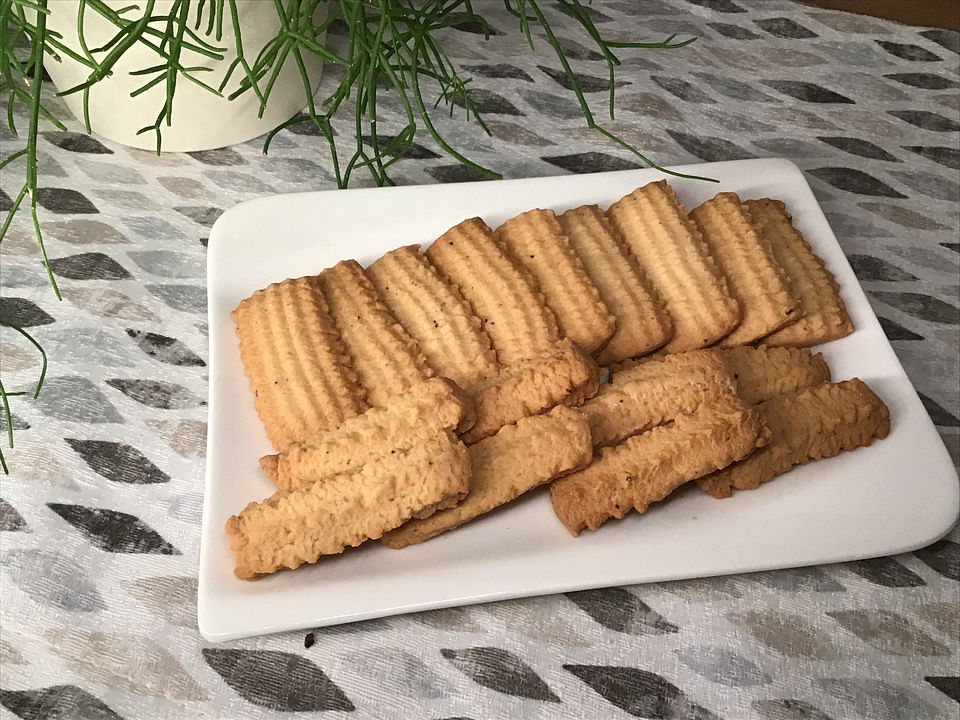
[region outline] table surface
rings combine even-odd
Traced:
[[[225,208],[258,195],[334,187],[318,138],[283,132],[264,157],[259,140],[223,150],[158,156],[80,134],[77,122],[67,132],[45,131],[40,141],[41,219],[65,301],[56,302],[39,265],[31,229],[21,214],[2,246],[2,318],[30,328],[52,357],[40,399],[13,398],[17,448],[6,453],[13,473],[0,481],[2,591],[0,717],[261,718],[298,711],[349,710],[357,718],[617,718],[956,718],[960,699],[960,532],[922,551],[894,557],[805,569],[582,592],[413,615],[219,645],[204,643],[196,630],[196,578],[206,425],[205,241],[210,225]],[[629,0],[594,2],[597,25],[605,32],[697,34],[698,42],[682,51],[625,51],[616,121],[608,124],[663,164],[771,156],[789,157],[804,169],[877,314],[955,459],[960,449],[960,392],[957,218],[960,39],[954,32],[917,28],[775,0],[661,0],[645,3],[640,18]],[[513,178],[634,167],[632,156],[585,129],[574,102],[550,74],[555,63],[542,42],[531,53],[498,2],[485,11],[499,35],[449,31],[446,46],[483,92],[493,139],[453,120],[441,127],[475,158]],[[474,178],[425,141],[394,168],[401,184],[448,182]],[[40,366],[29,347],[3,332],[2,375],[8,391],[29,387]],[[569,20],[559,20],[559,35],[575,49],[598,116],[604,103],[605,64],[586,53]],[[0,210],[20,185],[16,171],[2,173]],[[384,109],[380,129],[398,128],[396,110]],[[338,80],[330,70],[321,89]]]

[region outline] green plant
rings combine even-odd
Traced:
[[[60,96],[82,92],[84,122],[89,133],[89,89],[112,74],[119,59],[136,44],[154,52],[157,62],[132,73],[145,79],[131,95],[136,96],[162,83],[165,91],[155,121],[139,132],[155,134],[157,153],[162,149],[163,127],[171,125],[178,84],[189,81],[216,95],[234,99],[251,91],[259,100],[261,116],[282,68],[292,60],[302,77],[306,110],[266,135],[264,153],[278,132],[297,123],[311,123],[323,140],[339,187],[347,187],[356,170],[366,170],[378,185],[393,184],[389,168],[408,152],[421,127],[446,154],[483,175],[499,179],[499,173],[471,161],[444,138],[432,119],[441,104],[452,115],[458,106],[489,135],[481,106],[470,96],[469,78],[462,75],[445,52],[440,37],[442,30],[470,23],[489,29],[487,21],[465,0],[273,0],[281,30],[253,58],[245,54],[237,0],[174,0],[159,10],[157,0],[144,0],[115,10],[103,0],[76,0],[79,48],[68,47],[62,36],[47,27],[48,0],[0,0],[0,98],[6,98],[8,126],[17,135],[16,111],[22,105],[27,119],[23,146],[0,159],[0,170],[24,161],[25,180],[0,228],[0,244],[26,202],[43,265],[57,299],[62,297],[47,257],[37,210],[37,130],[42,117],[64,131],[66,127],[43,102],[44,64],[67,57],[90,69],[86,81],[59,91]],[[614,117],[616,71],[621,64],[616,51],[629,48],[678,49],[694,40],[676,41],[673,35],[660,42],[615,42],[605,38],[591,19],[590,8],[580,0],[503,0],[532,49],[539,33],[553,50],[588,127],[630,151],[653,168],[658,165],[598,122],[586,99],[577,76],[551,24],[550,13],[558,10],[573,20],[605,58],[609,76],[608,113]],[[342,68],[343,77],[325,99],[315,100],[304,57],[315,55]],[[407,123],[396,135],[382,139],[378,134],[378,98],[386,91],[400,101]],[[89,47],[85,35],[85,23],[94,15],[116,28],[113,36],[100,47]],[[337,51],[324,35],[337,22],[346,28],[345,48]],[[233,31],[236,59],[226,64],[223,41],[225,22]],[[8,398],[21,393],[6,393],[0,385],[10,447],[13,441]],[[353,135],[335,134],[333,121],[349,117]],[[329,5],[324,20],[315,20],[320,3]],[[220,69],[224,70],[219,82],[203,80]],[[213,60],[213,67],[196,64],[198,58]],[[14,326],[42,351],[31,336]]]
[[[33,336],[19,326],[0,321],[0,326],[9,328],[17,332],[27,339],[37,350],[40,354],[42,359],[42,367],[35,387],[32,393],[34,399],[38,398],[44,381],[48,364],[46,352]],[[3,415],[9,447],[13,448],[13,426],[9,398],[15,396],[20,396],[32,394],[26,391],[7,392],[0,377],[0,398],[3,408]],[[2,451],[2,443],[0,443],[0,466],[5,474],[9,472],[5,458]]]

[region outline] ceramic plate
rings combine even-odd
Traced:
[[[664,177],[653,169],[490,182],[318,192],[267,197],[243,203],[222,214],[211,231],[208,254],[208,300],[210,347],[209,427],[199,580],[198,617],[202,636],[217,641],[286,630],[323,626],[427,609],[574,590],[826,563],[891,554],[922,547],[947,532],[958,516],[958,478],[943,443],[893,351],[800,169],[785,160],[763,159],[687,166],[675,170],[717,178],[719,183],[670,179],[688,209],[721,191],[736,191],[744,198],[771,196],[785,200],[798,226],[837,277],[856,330],[850,337],[821,347],[837,380],[858,376],[867,382],[891,408],[892,432],[873,446],[801,467],[759,489],[719,502],[689,485],[642,515],[634,513],[574,540],[554,516],[546,488],[426,543],[395,552],[374,542],[308,566],[249,582],[236,579],[224,524],[228,517],[274,490],[256,461],[272,450],[256,414],[242,366],[230,311],[253,291],[275,281],[315,273],[348,257],[367,265],[388,250],[410,243],[428,243],[465,217],[481,216],[493,227],[515,214],[539,206],[559,211],[588,202],[606,206],[640,185]]]

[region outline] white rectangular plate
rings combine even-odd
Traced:
[[[445,185],[303,193],[257,199],[234,207],[219,218],[210,235],[208,261],[210,357],[209,430],[199,580],[198,617],[202,636],[217,641],[286,630],[323,626],[427,609],[591,588],[825,563],[898,553],[926,545],[946,533],[958,517],[958,482],[948,453],[894,353],[800,169],[785,160],[760,159],[679,167],[678,171],[718,178],[719,184],[671,178],[670,182],[689,209],[720,191],[735,191],[745,198],[771,196],[785,200],[800,229],[836,276],[857,331],[822,348],[836,380],[858,376],[867,382],[889,405],[893,429],[886,440],[841,456],[803,466],[761,488],[720,502],[689,486],[642,515],[634,513],[574,540],[555,517],[544,488],[441,537],[396,552],[373,542],[310,566],[249,582],[237,580],[223,523],[249,502],[269,496],[274,488],[258,467],[258,458],[272,450],[256,414],[240,359],[231,310],[254,290],[285,278],[313,274],[348,257],[367,265],[386,251],[405,244],[429,242],[466,217],[481,216],[492,226],[534,206],[561,210],[585,203],[608,205],[636,187],[664,176],[650,170]]]

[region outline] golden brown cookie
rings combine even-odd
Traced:
[[[419,345],[429,364],[438,375],[449,378],[469,392],[475,385],[495,375],[498,365],[488,337],[481,327],[480,322],[456,288],[443,280],[418,247],[414,245],[399,248],[387,253],[367,268],[366,272],[388,308],[407,332]]]
[[[231,314],[237,326],[242,361],[254,395],[255,406],[273,446],[279,450],[336,426],[345,420],[364,411],[367,407],[351,363],[316,277],[304,277],[273,284],[242,301]]]
[[[698,479],[698,485],[704,491],[718,498],[730,497],[734,488],[742,490],[753,489],[800,464],[813,460],[837,455],[842,451],[870,445],[872,438],[885,438],[889,432],[890,421],[888,408],[865,383],[856,378],[838,383],[826,383],[778,396],[755,407],[772,433],[768,444],[745,459],[719,471]]]
[[[277,483],[279,476],[279,454],[273,454],[260,457],[259,464],[263,473],[275,484]]]
[[[741,317],[740,307],[730,293],[727,282],[707,250],[696,224],[691,220],[671,187],[663,180],[639,188],[612,205],[607,212],[611,223],[621,235],[672,319],[674,336],[664,347],[665,352],[676,352],[706,347],[722,339],[736,327]]]
[[[754,405],[782,394],[829,381],[830,371],[821,353],[813,354],[808,348],[772,348],[743,346],[723,351],[723,356],[736,380],[738,393],[745,402]]]
[[[588,418],[595,447],[614,445],[630,436],[674,420],[679,415],[693,412],[705,403],[713,401],[720,395],[737,395],[734,379],[720,351],[716,349],[706,349],[654,358],[612,375],[610,383],[602,385],[598,394],[583,405],[582,410]]]
[[[370,409],[363,414],[347,420],[336,428],[313,438],[308,442],[295,445],[280,455],[273,476],[274,481],[281,490],[291,490],[336,474],[355,470],[362,465],[408,449],[435,436],[445,430],[457,430],[465,419],[473,416],[472,401],[447,379],[433,378],[410,388],[408,392],[394,398],[389,405]],[[260,460],[263,468],[266,458]]]
[[[727,279],[730,290],[741,309],[741,320],[738,326],[718,343],[722,348],[749,344],[796,321],[800,317],[799,302],[792,292],[788,278],[774,257],[770,244],[753,224],[749,211],[735,192],[723,192],[718,194],[690,212],[690,216],[699,228],[710,253]]]
[[[532,362],[504,369],[494,378],[478,386],[473,393],[477,422],[461,437],[468,445],[495,434],[502,427],[516,422],[524,417],[540,414],[561,403],[575,407],[598,392],[601,371],[591,357],[568,338],[556,344],[547,354]]]
[[[642,513],[651,503],[661,500],[682,484],[743,458],[766,440],[766,432],[759,414],[734,396],[727,395],[715,402],[702,404],[695,413],[677,416],[673,423],[656,427],[647,432],[633,436],[616,446],[604,448],[590,466],[554,482],[551,486],[551,498],[555,514],[575,537],[585,528],[595,530],[609,518],[621,518],[633,508]]]
[[[241,512],[227,521],[226,529],[235,558],[235,573],[239,578],[251,580],[284,568],[295,568],[303,564],[316,562],[321,556],[340,553],[346,547],[359,545],[369,539],[376,539],[409,519],[448,506],[468,492],[471,477],[470,456],[465,446],[450,432],[446,432],[406,450],[362,466],[355,471],[331,476],[289,492],[279,491],[264,501],[251,503]]]
[[[764,338],[763,344],[769,346],[810,346],[844,337],[853,332],[854,327],[839,293],[839,286],[821,258],[814,254],[809,244],[794,226],[784,204],[779,200],[765,199],[747,201],[753,221],[772,248],[774,256],[790,280],[793,291],[798,298],[802,317],[792,324]]]
[[[429,539],[513,500],[529,490],[589,463],[592,453],[589,429],[585,418],[576,410],[560,405],[548,414],[525,418],[514,424],[503,427],[497,434],[481,441],[469,448],[473,471],[470,493],[458,505],[435,513],[426,519],[411,521],[384,536],[381,541],[389,547],[397,549]]]
[[[425,253],[427,257],[443,276],[457,287],[490,338],[498,360],[502,365],[514,365],[535,359],[549,350],[559,338],[556,319],[544,302],[532,279],[522,268],[513,263],[496,240],[488,226],[479,217],[464,221],[449,230],[434,242]]]
[[[672,323],[661,302],[654,294],[636,261],[600,207],[596,205],[585,205],[562,213],[557,219],[572,248],[581,261],[588,276],[598,290],[600,298],[617,321],[614,334],[595,356],[599,365],[607,365],[648,353],[664,345],[673,335]]]
[[[495,236],[514,262],[526,269],[533,278],[544,297],[547,305],[555,314],[561,334],[570,339],[592,355],[599,351],[612,336],[616,326],[616,320],[600,297],[599,291],[588,276],[581,261],[571,247],[570,242],[562,230],[553,210],[534,209],[511,218],[496,229]]]
[[[397,396],[433,374],[417,344],[406,332],[388,310],[358,263],[347,259],[323,271],[319,277],[321,287],[327,300],[333,317],[338,326],[369,404],[374,407],[386,405]]]

